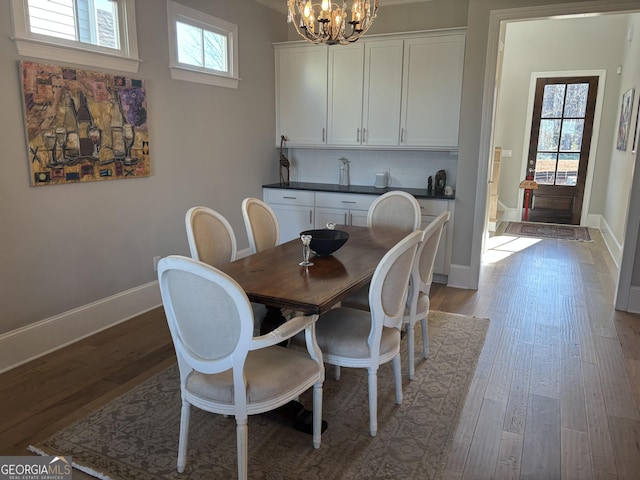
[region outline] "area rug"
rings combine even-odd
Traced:
[[[555,239],[581,241],[592,241],[587,227],[568,225],[549,224],[541,223],[515,222],[509,222],[505,230],[505,234],[510,235]]]
[[[431,311],[429,319],[430,357],[420,361],[422,348],[416,344],[416,373],[413,382],[407,379],[406,341],[402,341],[404,402],[396,406],[391,363],[382,365],[378,373],[378,435],[370,438],[368,427],[367,371],[360,369],[342,368],[341,380],[335,381],[332,367],[327,368],[323,399],[323,417],[328,423],[320,449],[314,450],[310,435],[294,430],[283,418],[271,413],[249,417],[249,477],[253,479],[316,480],[339,479],[441,479],[456,428],[484,341],[489,323],[488,319]],[[176,472],[177,447],[180,415],[180,400],[177,368],[174,364],[114,401],[29,449],[41,455],[71,455],[76,468],[99,478],[115,480],[200,479],[220,479],[237,478],[235,419],[192,409],[186,471],[182,475]],[[312,404],[311,393],[307,392],[299,400],[309,408]],[[416,341],[421,337],[417,326]]]

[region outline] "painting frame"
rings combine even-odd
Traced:
[[[628,143],[630,125],[635,89],[631,88],[624,93],[622,97],[618,130],[616,145],[617,150],[626,151]]]
[[[147,93],[145,81],[126,75],[85,70],[80,68],[24,61],[19,62],[30,180],[31,186],[57,185],[145,177],[151,176],[147,114]]]

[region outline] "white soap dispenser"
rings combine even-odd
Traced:
[[[349,160],[342,156],[339,160],[340,164],[339,165],[339,186],[349,186]]]

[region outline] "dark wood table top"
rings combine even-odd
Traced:
[[[370,229],[366,227],[358,227],[337,225],[335,229],[347,231],[351,237],[340,249],[330,256],[310,256],[314,266],[304,267],[298,265],[302,258],[302,243],[298,238],[291,241],[221,266],[220,270],[228,274],[242,286],[252,302],[261,303],[269,306],[299,310],[307,314],[322,314],[338,302],[370,281],[377,265],[389,249],[406,236],[406,232],[385,228]]]

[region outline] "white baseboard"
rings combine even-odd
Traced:
[[[623,250],[622,252],[623,247],[621,243],[617,240],[610,227],[604,218],[600,216],[597,228],[599,229],[603,237],[605,244],[615,263],[618,269],[620,268],[622,256]]]
[[[451,287],[457,288],[470,289],[477,289],[478,287],[471,275],[471,266],[451,264],[449,271],[447,285]]]
[[[632,313],[640,313],[640,286],[631,286],[630,291],[629,299],[626,311]]]
[[[149,283],[40,321],[34,324],[0,335],[0,373],[6,371],[70,344],[157,307],[161,305],[161,298],[157,280]]]

